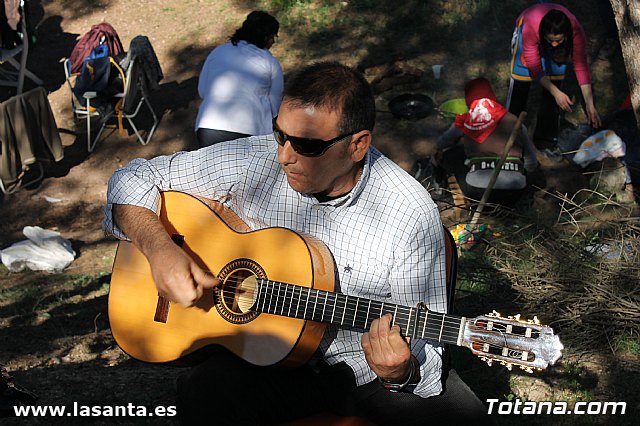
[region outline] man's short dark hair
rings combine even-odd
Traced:
[[[361,73],[356,70],[337,62],[318,62],[295,71],[287,77],[284,89],[284,101],[295,107],[306,107],[310,106],[327,111],[338,111],[341,115],[338,131],[342,134],[364,130],[372,131],[375,123],[375,101],[370,85]]]

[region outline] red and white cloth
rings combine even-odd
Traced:
[[[493,132],[500,121],[507,111],[504,107],[494,100],[487,98],[480,98],[471,102],[469,112],[456,116],[454,125],[464,133],[468,137],[479,143],[483,143],[489,135]]]

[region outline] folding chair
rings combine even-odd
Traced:
[[[0,68],[0,86],[17,87],[17,94],[21,94],[23,90],[25,76],[29,78],[38,85],[43,85],[43,81],[26,68],[29,46],[29,37],[27,33],[26,16],[24,10],[24,1],[20,1],[20,10],[22,18],[20,23],[23,43],[15,47],[7,50],[0,48],[0,65],[6,63],[15,69]],[[15,59],[15,56],[21,53],[20,62]]]
[[[64,64],[66,79],[70,92],[72,110],[76,119],[86,119],[88,153],[93,151],[103,132],[115,115],[118,121],[118,127],[122,129],[122,120],[126,119],[142,145],[148,145],[157,127],[159,120],[149,100],[145,79],[141,72],[140,65],[135,56],[130,62],[125,75],[125,85],[123,91],[114,95],[112,104],[103,112],[90,105],[91,100],[99,95],[95,92],[85,92],[83,96],[85,103],[81,103],[74,95],[73,89],[77,75],[71,74],[69,59],[65,59]],[[153,119],[153,124],[145,139],[133,120],[137,117],[142,108],[143,103],[149,110]],[[95,138],[91,138],[91,123],[94,118],[99,118],[100,126]]]
[[[146,146],[150,141],[159,123],[158,118],[149,100],[148,92],[145,78],[141,70],[141,66],[136,57],[133,57],[127,70],[124,92],[116,95],[116,97],[121,99],[122,103],[114,109],[114,114],[119,115],[119,123],[121,128],[121,117],[126,118],[141,144]],[[143,138],[133,120],[139,113],[143,104],[145,104],[153,117],[153,124],[151,128],[148,132],[147,137]],[[104,121],[101,131],[105,126],[107,121]]]
[[[97,135],[95,139],[91,140],[91,120],[95,117],[100,117],[100,113],[90,105],[90,100],[97,96],[96,92],[87,92],[82,96],[85,100],[85,104],[83,104],[74,96],[73,89],[77,75],[70,72],[70,59],[66,58],[63,63],[66,80],[70,93],[72,110],[74,114],[74,118],[78,120],[82,119],[86,120],[88,152],[92,152],[99,138],[100,134]]]

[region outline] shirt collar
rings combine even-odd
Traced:
[[[362,172],[354,188],[346,194],[337,198],[328,201],[320,202],[311,194],[299,194],[305,198],[309,198],[314,204],[337,207],[348,206],[356,202],[360,195],[363,191],[368,181],[370,175],[371,161],[371,148],[366,153]]]

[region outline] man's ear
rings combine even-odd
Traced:
[[[353,161],[357,163],[363,160],[371,144],[372,138],[372,133],[368,130],[362,130],[352,136],[352,142],[350,146],[350,154]]]

